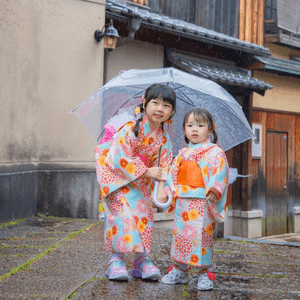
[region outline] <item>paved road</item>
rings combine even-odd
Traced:
[[[277,241],[248,240],[230,237],[216,240],[214,257],[217,276],[214,291],[203,292],[197,291],[196,287],[198,274],[196,269],[190,271],[190,283],[186,285],[169,286],[156,282],[147,282],[137,279],[131,278],[129,282],[120,283],[107,280],[105,275],[106,265],[110,255],[105,252],[103,241],[103,223],[89,220],[48,218],[41,217],[22,220],[18,224],[8,225],[0,224],[0,299],[60,299],[64,300],[101,299],[212,299],[300,299],[300,248],[297,243],[297,236],[293,236],[295,243],[284,241],[281,245],[271,244]],[[154,243],[150,258],[161,270],[164,275],[171,261],[169,253],[172,230],[161,228],[156,228],[154,234]],[[133,255],[129,254],[126,258],[126,262],[129,269],[133,268]]]

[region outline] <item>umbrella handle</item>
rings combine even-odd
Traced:
[[[168,201],[166,203],[162,203],[158,201],[157,197],[158,193],[158,188],[159,182],[155,180],[154,184],[153,199],[154,202],[156,206],[161,208],[165,208],[171,205],[172,201],[172,196],[169,195],[168,197]]]

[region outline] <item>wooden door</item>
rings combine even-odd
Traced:
[[[288,214],[287,191],[287,141],[288,143],[287,133],[281,132],[267,131],[266,142],[266,215],[265,220],[266,224],[266,236],[288,233]]]

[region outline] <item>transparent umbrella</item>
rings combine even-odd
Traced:
[[[104,132],[103,128],[109,119],[125,111],[133,115],[134,107],[140,104],[140,99],[147,87],[154,83],[160,83],[168,85],[176,92],[177,98],[176,114],[171,125],[165,126],[173,143],[174,155],[176,155],[180,149],[186,146],[182,125],[183,119],[186,113],[193,108],[198,107],[205,108],[213,115],[216,125],[216,131],[218,135],[218,144],[226,151],[241,143],[254,137],[250,126],[238,102],[223,88],[213,81],[201,78],[196,76],[174,68],[163,68],[159,69],[134,69],[121,72],[80,105],[71,111],[87,128],[94,135],[95,139],[99,142]]]

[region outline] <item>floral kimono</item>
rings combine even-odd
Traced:
[[[129,122],[122,127],[113,137],[111,141],[95,147],[95,153],[97,177],[100,186],[101,198],[105,213],[105,247],[108,252],[143,252],[145,249],[148,254],[151,248],[154,218],[153,213],[151,194],[153,180],[142,175],[150,168],[157,166],[158,154],[160,146],[162,146],[160,165],[163,169],[163,173],[162,180],[166,180],[167,176],[172,160],[172,146],[171,141],[166,131],[160,126],[156,129],[152,131],[145,115],[140,123],[138,139],[136,138],[133,130],[136,121]]]
[[[213,253],[213,233],[215,226],[215,221],[220,222],[224,222],[226,197],[228,184],[228,174],[229,170],[225,152],[218,146],[210,142],[209,138],[205,141],[195,145],[190,143],[187,148],[180,150],[178,155],[174,160],[172,166],[172,171],[169,176],[166,185],[166,191],[173,191],[174,199],[167,212],[175,210],[171,256],[177,262],[200,267],[208,267],[212,265]],[[205,200],[209,192],[214,192],[217,196],[217,200],[216,205]]]

